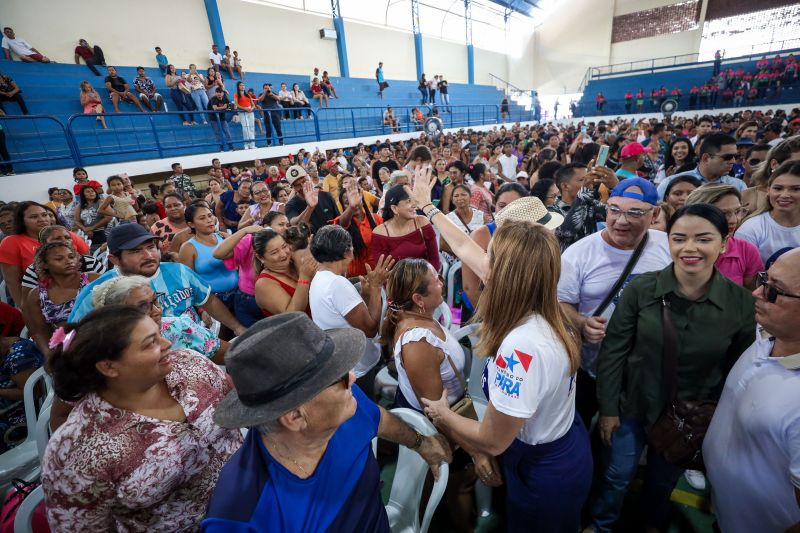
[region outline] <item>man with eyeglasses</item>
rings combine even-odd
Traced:
[[[751,184],[751,178],[754,171],[757,166],[766,159],[767,154],[770,148],[768,144],[757,144],[750,147],[747,152],[743,162],[743,166],[745,171],[742,180],[747,184]]]
[[[606,226],[602,231],[591,234],[573,244],[563,252],[561,260],[562,270],[558,285],[558,298],[563,310],[580,329],[584,340],[581,356],[581,368],[578,373],[575,406],[588,428],[597,409],[596,384],[595,380],[598,354],[607,323],[623,290],[639,274],[660,270],[671,263],[666,234],[656,230],[649,230],[652,221],[658,218],[657,193],[654,185],[644,178],[630,178],[622,181],[612,190],[606,205]],[[641,243],[641,253],[615,293],[611,293]]]
[[[697,178],[704,184],[725,184],[734,186],[741,192],[747,188],[745,182],[730,175],[737,153],[736,138],[723,133],[711,133],[698,141],[698,163],[696,168],[690,171],[679,173],[665,179],[658,185],[658,197],[663,200],[667,187],[672,180],[680,176],[691,176]]]
[[[109,260],[115,267],[82,289],[76,298],[74,307],[69,317],[69,322],[77,322],[94,309],[92,298],[92,289],[103,282],[118,276],[140,275],[149,279],[151,287],[154,291],[164,293],[164,297],[160,301],[164,317],[186,315],[199,327],[204,327],[195,308],[201,306],[210,316],[229,328],[238,336],[247,329],[235,318],[224,304],[211,292],[211,288],[197,276],[195,272],[182,264],[170,262],[161,263],[157,237],[138,224],[124,224],[116,227],[111,231],[108,237]]]
[[[783,254],[770,268],[768,272],[759,274],[756,291],[755,316],[761,330],[755,341],[739,358],[728,375],[723,392],[703,444],[703,456],[712,488],[712,502],[720,529],[728,533],[742,533],[756,531],[796,531],[800,526],[800,248]]]

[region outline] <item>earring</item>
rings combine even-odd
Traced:
[[[419,307],[418,305],[421,314],[425,314],[425,309],[424,305],[420,305]]]

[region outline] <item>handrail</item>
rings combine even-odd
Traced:
[[[697,61],[700,53],[693,53],[629,61],[605,65],[588,67],[578,87],[578,92],[583,92],[589,81],[594,78],[606,75],[645,70],[652,72],[658,69],[668,68],[680,65],[695,63],[699,65],[713,64],[715,60]],[[800,50],[800,38],[796,38],[750,45],[750,53],[731,57],[723,57],[723,63],[750,61],[756,56],[762,56],[768,53],[777,52],[783,52],[788,53]],[[795,48],[786,48],[787,43],[796,43]],[[768,50],[755,50],[762,46],[770,46]],[[639,68],[633,68],[633,64],[644,64]],[[781,44],[776,49],[771,46],[777,43]],[[618,70],[621,66],[628,66],[628,69]],[[679,63],[678,58],[687,58]],[[663,62],[663,64],[655,64]]]
[[[100,157],[105,162],[121,162],[139,159],[168,157],[225,150],[231,143],[236,150],[244,146],[240,127],[230,128],[231,138],[216,133],[211,125],[183,126],[180,115],[200,115],[215,120],[217,111],[195,111],[169,111],[152,113],[132,112],[93,114],[76,113],[68,117],[65,124],[55,117],[48,115],[4,116],[0,120],[13,121],[43,119],[54,122],[58,125],[57,135],[64,138],[64,154],[53,154],[51,141],[45,142],[44,136],[53,134],[37,131],[37,139],[45,155],[1,161],[0,164],[33,163],[56,159],[68,160],[64,167],[83,166]],[[392,134],[392,127],[383,123],[384,106],[359,107],[299,108],[256,110],[256,115],[277,113],[285,117],[281,122],[283,135],[280,141],[303,142]],[[415,107],[421,109],[426,118],[438,115],[446,129],[534,120],[533,113],[517,106],[510,110],[510,115],[502,116],[500,104],[462,104],[438,107],[436,113],[432,104],[392,106],[398,113],[400,131],[407,133],[421,131],[423,124],[410,119],[408,112]],[[314,120],[287,120],[296,112],[301,112]],[[104,117],[110,129],[102,129],[94,124],[98,116]],[[264,146],[265,136],[256,132],[257,146]],[[217,130],[223,129],[218,121]]]
[[[507,88],[511,88],[515,90],[520,93],[524,93],[534,91],[534,89],[522,89],[499,77],[489,72],[489,77],[497,80],[503,84],[507,86]]]

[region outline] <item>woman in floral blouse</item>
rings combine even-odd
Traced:
[[[51,340],[54,352],[48,363],[58,398],[75,404],[70,415],[51,437],[41,467],[49,525],[53,531],[119,531],[180,532],[197,530],[222,467],[243,442],[240,431],[220,428],[213,421],[214,409],[233,387],[223,371],[202,355],[187,349],[170,350],[170,343],[161,337],[157,323],[135,306],[107,306],[89,313],[81,322],[56,331]]]

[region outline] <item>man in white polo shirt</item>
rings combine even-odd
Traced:
[[[742,354],[727,377],[723,392],[703,445],[703,454],[712,488],[712,500],[720,529],[726,533],[779,532],[800,530],[800,248],[782,255],[772,266],[767,276],[759,275],[756,296],[756,320],[764,330],[752,346]]]

